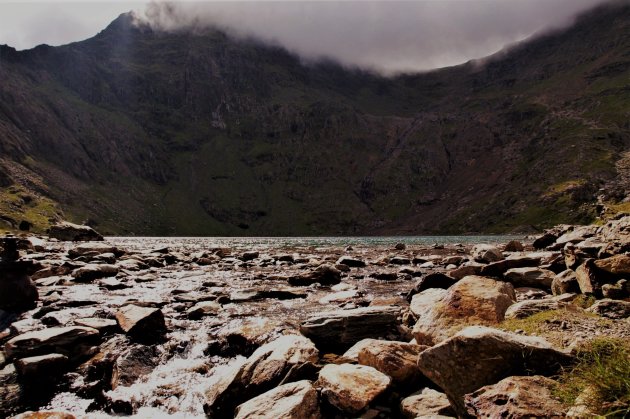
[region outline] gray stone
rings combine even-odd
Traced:
[[[514,376],[506,378],[495,384],[483,387],[471,394],[465,395],[465,403],[468,414],[476,417],[499,418],[566,418],[566,411],[561,402],[553,396],[553,389],[557,383],[543,376]]]
[[[571,361],[571,356],[556,349],[543,339],[534,337],[522,336],[482,326],[471,326],[439,344],[420,353],[418,360],[418,365],[422,373],[443,389],[448,396],[457,413],[462,416],[468,414],[464,405],[464,396],[486,385],[493,384],[508,376],[527,373],[531,374],[552,375],[563,365]]]
[[[506,259],[491,263],[481,267],[479,274],[483,276],[487,276],[500,277],[508,270],[516,268],[535,267],[539,265],[541,259],[527,256],[521,256],[519,257],[510,257]]]
[[[62,222],[55,225],[51,226],[48,233],[50,237],[62,241],[104,241],[103,237],[90,227],[83,225],[79,225],[67,222]]]
[[[521,268],[514,268],[505,272],[504,276],[504,280],[510,282],[516,287],[531,287],[550,290],[555,274],[551,271],[539,268],[527,267]]]
[[[434,303],[426,313],[421,313],[413,329],[413,335],[417,343],[430,346],[447,339],[465,326],[473,324],[495,325],[503,321],[506,310],[517,301],[514,290],[511,284],[480,276],[468,276],[461,280],[446,291],[444,298]]]
[[[84,354],[85,345],[90,345],[97,342],[99,337],[98,330],[86,327],[78,326],[72,326],[70,327],[57,327],[28,332],[17,336],[8,341],[5,345],[5,353],[9,359],[27,357],[50,353],[58,353],[71,357]]]
[[[559,309],[565,306],[565,305],[557,301],[546,299],[541,300],[527,300],[516,303],[508,308],[505,314],[505,319],[522,319],[544,311],[555,310]]]
[[[51,354],[22,358],[15,361],[15,367],[20,376],[27,380],[39,379],[40,380],[46,379],[52,377],[60,376],[66,369],[68,365],[68,357],[64,355],[56,353],[51,353]]]
[[[335,351],[343,351],[362,339],[384,337],[392,333],[398,324],[398,318],[401,308],[392,306],[371,306],[368,307],[328,312],[318,314],[309,318],[300,325],[300,332],[305,336],[311,339],[318,347]]]
[[[596,302],[590,307],[586,311],[597,314],[603,317],[614,319],[624,319],[630,317],[630,302],[626,301],[618,300],[607,299],[603,299]]]
[[[576,293],[580,292],[580,288],[578,282],[577,277],[575,272],[571,270],[566,270],[556,275],[552,281],[551,288],[553,295],[561,295],[567,293]]]
[[[495,246],[487,244],[480,244],[474,246],[472,250],[472,255],[473,259],[477,262],[486,263],[490,263],[498,261],[504,259],[502,252]]]
[[[349,267],[365,267],[366,263],[363,261],[359,259],[348,256],[342,256],[337,260],[336,264],[345,265]]]
[[[71,274],[75,282],[90,282],[97,279],[114,276],[118,273],[118,267],[114,265],[104,264],[89,264],[74,270]]]
[[[405,418],[413,419],[430,416],[454,416],[455,412],[451,406],[447,396],[445,394],[429,388],[426,388],[421,391],[415,393],[407,397],[401,401],[400,409],[402,414]]]
[[[322,388],[321,393],[323,398],[338,409],[348,414],[357,414],[366,409],[374,399],[382,393],[389,387],[391,380],[388,376],[371,367],[362,365],[342,364],[340,365],[328,364],[321,369],[317,383],[318,386]]]
[[[164,317],[162,311],[157,308],[143,307],[131,304],[121,307],[116,314],[116,319],[121,329],[132,338],[140,342],[149,343],[160,341],[164,336],[166,332],[166,327]]]
[[[371,339],[366,339],[370,343],[362,346],[358,353],[357,359],[359,364],[372,367],[392,378],[394,382],[403,385],[413,385],[419,381],[422,376],[416,365],[419,353],[428,347],[410,343],[394,341],[387,341]]]
[[[303,380],[296,382],[282,385],[274,389],[260,395],[238,406],[235,413],[235,419],[320,419],[321,417],[317,392],[309,381]]]

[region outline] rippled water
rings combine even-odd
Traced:
[[[267,248],[322,247],[344,247],[349,245],[365,247],[378,246],[393,246],[398,243],[402,243],[406,245],[429,246],[435,244],[457,244],[498,243],[507,242],[514,239],[523,239],[523,236],[495,235],[454,235],[452,236],[374,236],[340,237],[110,237],[106,239],[120,245],[140,245],[144,246],[147,241],[155,245],[173,243],[177,243],[184,247],[195,247],[201,245],[205,247],[224,247],[236,249],[250,249],[261,250]]]

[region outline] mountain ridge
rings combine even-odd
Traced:
[[[400,234],[527,231],[562,222],[592,221],[603,203],[615,207],[626,197],[615,195],[619,155],[630,143],[628,120],[630,57],[630,7],[626,4],[592,10],[570,27],[518,45],[482,63],[469,63],[421,74],[386,78],[328,63],[307,66],[282,48],[230,37],[220,31],[164,33],[129,25],[129,15],[120,17],[93,38],[60,47],[40,46],[24,52],[0,46],[0,144],[0,181],[5,190],[0,198],[0,212],[14,224],[34,217],[35,229],[45,229],[49,220],[64,216],[75,221],[87,220],[109,234],[191,235],[265,235]]]

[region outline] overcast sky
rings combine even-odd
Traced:
[[[314,59],[324,56],[336,59],[345,64],[371,68],[387,73],[402,71],[417,71],[457,64],[494,53],[505,45],[525,38],[537,32],[569,24],[575,14],[606,1],[600,0],[467,0],[365,1],[276,1],[171,2],[175,7],[166,8],[161,4],[138,1],[104,1],[88,0],[71,2],[54,0],[42,1],[14,1],[0,0],[0,44],[7,44],[19,49],[31,48],[39,44],[59,45],[88,38],[96,34],[121,13],[133,10],[156,27],[167,29],[190,25],[217,25],[235,34],[253,36],[282,45],[308,59]]]

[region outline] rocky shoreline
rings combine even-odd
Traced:
[[[3,238],[0,265],[0,416],[26,418],[108,417],[118,415],[232,418],[546,417],[585,416],[598,412],[588,398],[588,390],[570,405],[557,397],[558,375],[576,365],[580,346],[598,337],[630,342],[630,216],[599,226],[558,226],[531,241],[475,245],[336,247],[266,247],[259,249],[206,248],[203,240],[187,242],[104,238],[84,227],[62,224],[49,237]],[[616,407],[628,413],[628,405]]]

